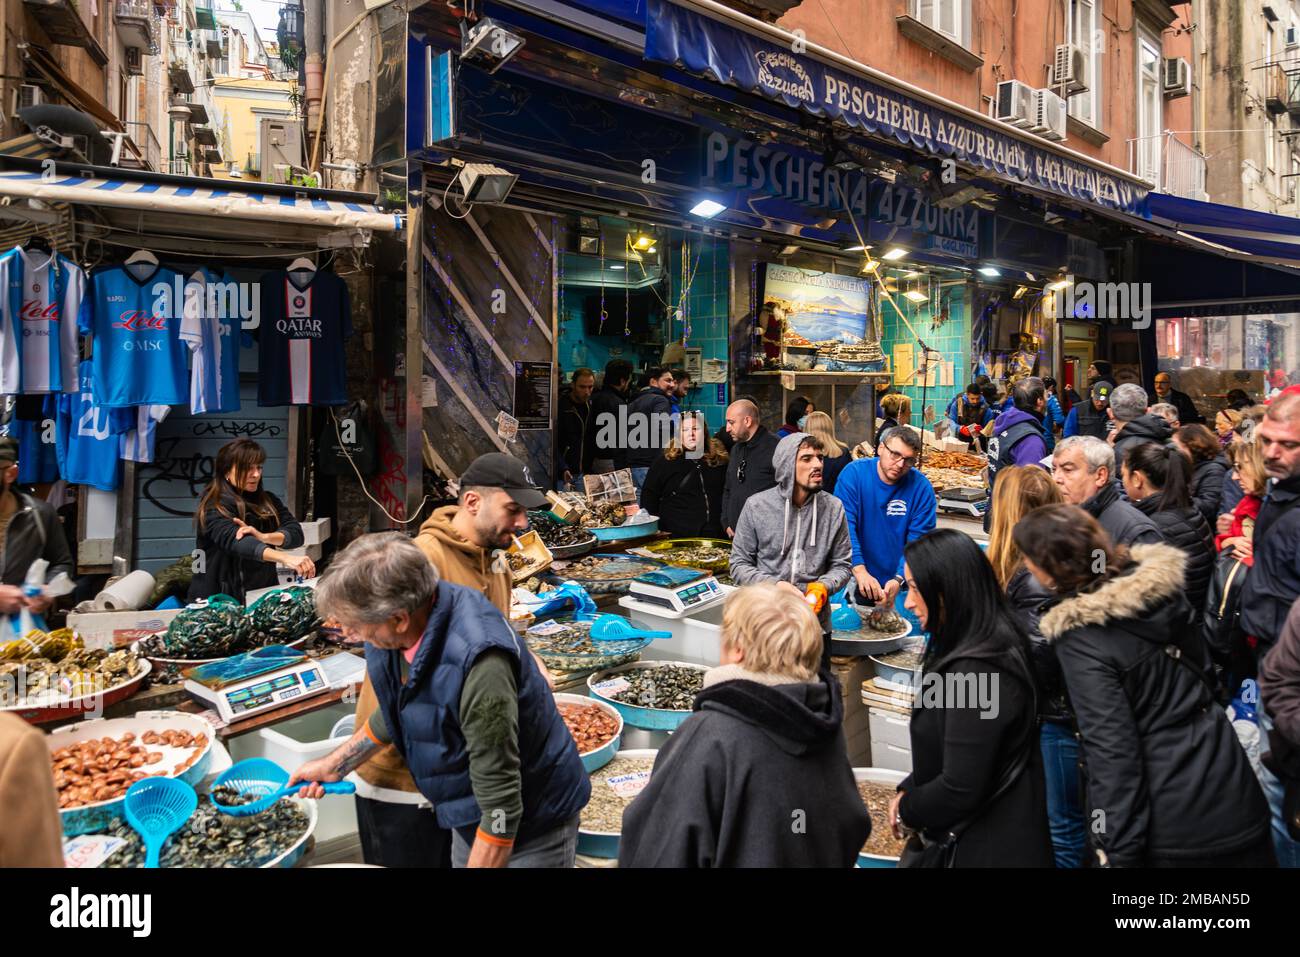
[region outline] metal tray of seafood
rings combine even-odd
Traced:
[[[603,831],[583,830],[580,825],[577,842],[577,853],[585,856],[608,859],[617,859],[621,833]],[[636,759],[641,758],[656,759],[658,749],[628,749],[616,753],[611,759],[616,758]]]
[[[579,754],[585,771],[589,774],[607,765],[618,754],[624,727],[623,716],[609,703],[583,695],[557,692],[553,696],[557,704],[566,704],[584,706],[595,706],[611,716],[617,722],[617,731],[610,741],[598,748]]]
[[[545,641],[545,636],[530,635],[526,629],[523,636],[531,651],[539,657],[548,668],[569,672],[611,668],[634,661],[638,658],[642,650],[654,640],[649,638],[605,641],[591,641],[593,647],[604,646],[601,652],[572,652],[564,651]],[[565,624],[577,621],[590,621],[594,616],[577,616],[569,615],[556,617],[549,620]],[[634,627],[646,629],[646,625],[633,621]],[[535,624],[529,628],[539,627]]]
[[[51,754],[62,748],[88,740],[109,737],[117,739],[128,733],[135,734],[137,742],[147,731],[182,730],[192,734],[204,734],[208,740],[197,760],[178,777],[192,786],[197,786],[207,774],[211,763],[216,735],[212,726],[197,716],[175,711],[148,711],[126,718],[95,718],[56,729],[47,734],[47,745]],[[60,818],[64,835],[69,837],[106,830],[112,818],[122,818],[123,797],[60,810]],[[193,750],[189,748],[177,748],[161,745],[150,745],[164,754],[159,766],[174,767],[176,761],[189,758]],[[169,772],[165,777],[177,777]]]
[[[918,678],[917,673],[920,667],[922,656],[920,652],[915,652],[917,663],[915,667],[910,668],[886,661],[883,657],[875,655],[869,656],[874,666],[875,674],[885,680],[900,684],[915,684]],[[907,649],[897,649],[898,654],[903,652]],[[894,653],[882,653],[882,655],[889,655]]]
[[[908,775],[904,772],[889,769],[873,768],[853,768],[855,783],[862,782],[891,785],[896,785],[904,780]],[[859,852],[856,867],[861,868],[896,868],[900,858]]]
[[[557,560],[571,559],[583,556],[594,550],[599,545],[599,539],[592,533],[587,540],[571,545],[564,546],[548,547],[553,557]]]
[[[552,568],[545,579],[557,585],[567,580],[577,581],[590,595],[609,594],[626,594],[633,580],[643,574],[666,567],[664,561],[619,553],[598,553],[584,557],[583,561],[601,561],[603,578],[585,578],[581,571]]]
[[[35,725],[76,718],[87,713],[96,713],[133,695],[151,672],[152,666],[148,659],[139,660],[140,672],[102,691],[94,692],[74,698],[63,699],[47,694],[25,704],[0,707],[0,711],[11,713]]]
[[[647,730],[673,731],[694,714],[693,710],[680,711],[631,705],[606,697],[596,690],[597,685],[627,672],[640,669],[655,669],[670,665],[702,672],[708,672],[711,667],[691,662],[671,661],[656,661],[652,662],[638,662],[598,672],[587,679],[589,693],[593,698],[607,703],[620,712],[626,725]]]
[[[831,650],[833,655],[842,656],[868,656],[887,653],[895,650],[902,646],[912,631],[912,623],[903,618],[905,628],[896,635],[885,637],[867,637],[879,634],[873,631],[859,630],[850,631],[844,630],[836,630],[831,633]]]
[[[728,571],[732,544],[729,540],[710,538],[675,538],[645,546],[646,551],[653,553],[671,565],[683,567],[697,568],[718,573]],[[724,557],[712,562],[693,560],[690,552],[697,549],[719,549],[725,553]]]

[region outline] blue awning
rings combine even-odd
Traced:
[[[1300,266],[1300,219],[1177,197],[1172,195],[1152,193],[1148,197],[1148,214],[1152,222],[1165,227],[1232,250],[1283,265]]]

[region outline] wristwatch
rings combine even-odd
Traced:
[[[900,575],[895,575],[892,579],[902,588],[905,584],[905,580],[904,576]]]

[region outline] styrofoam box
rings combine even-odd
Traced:
[[[291,772],[304,763],[327,755],[341,744],[340,740],[330,738],[331,731],[340,719],[355,712],[355,705],[340,703],[313,712],[284,720],[273,725],[227,740],[227,747],[234,762],[254,757],[266,757]],[[318,842],[358,832],[355,799],[349,795],[331,795],[319,800],[319,816],[315,836]]]
[[[899,747],[895,745],[873,739],[871,743],[871,756],[875,767],[901,771],[910,773],[912,769],[912,754],[910,750]]]
[[[872,741],[879,741],[899,747],[909,749],[911,744],[910,733],[910,721],[906,718],[870,708],[869,715]]]
[[[176,609],[108,612],[69,613],[67,622],[68,626],[81,636],[89,649],[111,649],[114,645],[114,634],[120,632],[143,632],[152,633],[165,630],[182,609]],[[130,636],[131,641],[138,639],[139,635]]]
[[[331,519],[327,517],[313,521],[304,521],[300,523],[304,536],[304,544],[308,546],[320,546],[331,537]]]

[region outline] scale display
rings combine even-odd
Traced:
[[[243,719],[261,712],[281,707],[297,698],[307,697],[328,690],[329,685],[316,662],[304,661],[285,670],[260,676],[219,689],[214,689],[191,679],[186,681],[185,688],[190,695],[214,707],[226,722]]]
[[[683,612],[706,606],[724,597],[724,592],[715,578],[707,572],[695,569],[671,567],[644,574],[633,580],[628,591],[639,601],[678,612]]]

